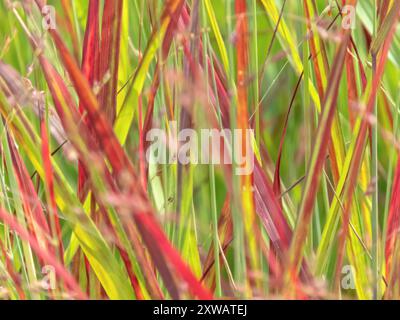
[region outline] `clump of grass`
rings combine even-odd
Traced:
[[[0,295],[6,299],[187,299],[191,298],[392,299],[400,298],[398,229],[400,225],[400,164],[398,160],[398,131],[400,35],[399,31],[400,1],[344,1],[206,0],[159,0],[0,1],[0,112],[1,116],[0,215]],[[220,130],[253,129],[249,149],[244,134],[233,145],[225,138],[219,151],[231,148],[254,156],[254,169],[238,176],[239,164],[183,163],[156,164],[147,160],[151,146],[148,136],[155,127],[164,131],[167,138],[174,138],[178,130],[189,129],[196,133],[205,128]]]

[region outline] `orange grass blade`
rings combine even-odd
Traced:
[[[104,4],[101,33],[101,39],[99,63],[99,80],[103,83],[109,76],[109,80],[102,86],[99,96],[100,109],[102,110],[112,125],[113,125],[116,115],[118,84],[119,55],[120,49],[121,22],[122,18],[123,0],[105,0]]]
[[[337,94],[339,89],[339,85],[343,69],[345,56],[349,39],[349,31],[343,33],[341,43],[337,51],[334,62],[335,68],[331,73],[328,81],[331,85],[328,89],[324,97],[323,109],[320,118],[316,136],[315,143],[312,153],[304,185],[302,200],[298,212],[298,221],[291,245],[289,271],[291,279],[296,279],[298,270],[302,261],[304,242],[309,230],[309,225],[312,215],[314,203],[319,184],[319,180],[326,157],[331,136],[330,132],[332,127],[336,109]]]
[[[49,206],[48,210],[50,218],[50,229],[51,229],[53,238],[58,240],[58,250],[59,258],[61,262],[63,261],[64,253],[62,238],[62,232],[59,219],[57,212],[57,207],[55,197],[54,188],[54,184],[53,169],[51,164],[48,132],[47,131],[47,126],[43,118],[41,122],[42,153],[43,163],[46,178],[45,181],[45,185]]]

